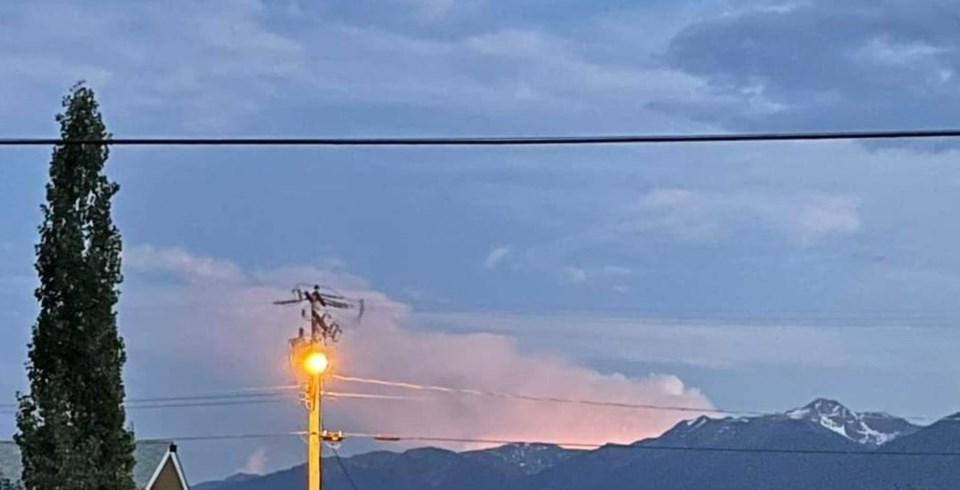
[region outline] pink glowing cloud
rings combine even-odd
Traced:
[[[370,288],[366,281],[344,272],[342,267],[290,267],[264,271],[242,271],[228,260],[193,257],[180,249],[173,253],[152,247],[141,250],[135,247],[129,253],[127,274],[134,277],[140,270],[155,273],[164,269],[184,280],[131,288],[125,306],[126,325],[150,323],[154,326],[127,331],[129,348],[163,353],[198,374],[186,383],[203,378],[222,387],[284,385],[293,382],[287,363],[286,341],[302,324],[298,309],[272,306],[272,300],[287,298],[294,283],[321,281],[348,294],[367,298],[367,313],[360,324],[345,316],[346,332],[334,355],[335,368],[340,374],[526,395],[610,401],[624,403],[713,408],[705,396],[674,375],[652,375],[638,378],[602,373],[570,362],[560,352],[551,355],[523,353],[510,336],[490,333],[452,333],[414,328],[410,308]],[[630,442],[658,434],[693,413],[592,406],[464,395],[425,393],[388,387],[366,386],[332,380],[330,390],[413,396],[374,400],[359,398],[332,399],[328,404],[328,419],[338,427],[353,431],[535,441],[555,441],[585,443]],[[262,408],[261,418],[284,423],[284,431],[295,427],[297,404],[294,398],[286,405]],[[231,274],[208,274],[212,263]],[[195,274],[188,270],[193,263],[202,270]],[[134,366],[136,372],[148,369]]]

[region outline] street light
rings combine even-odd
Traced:
[[[308,411],[308,490],[321,490],[322,486],[321,453],[321,441],[330,441],[336,443],[343,439],[342,433],[330,433],[322,428],[322,418],[321,405],[324,379],[331,367],[331,360],[323,344],[313,339],[308,340],[304,337],[301,329],[300,336],[291,340],[291,365],[294,371],[303,382],[303,392],[305,404]]]
[[[322,490],[322,441],[339,444],[344,438],[342,431],[332,432],[323,429],[321,404],[325,377],[329,376],[333,363],[327,349],[327,328],[323,322],[323,316],[314,314],[311,323],[311,336],[306,338],[303,327],[299,329],[299,335],[290,340],[290,366],[296,377],[302,384],[303,401],[308,412],[307,451],[307,476],[308,490]],[[325,307],[318,293],[316,300]],[[298,296],[298,302],[303,299]],[[335,336],[329,339],[335,341]],[[325,332],[321,337],[320,332]]]
[[[321,351],[312,351],[304,358],[303,365],[304,370],[310,375],[315,376],[323,374],[327,369],[329,365],[329,360],[326,354]]]

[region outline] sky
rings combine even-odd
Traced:
[[[127,388],[130,397],[174,396],[289,384],[286,343],[301,324],[297,310],[270,305],[299,283],[322,283],[369,300],[362,322],[350,319],[334,364],[344,374],[526,394],[753,411],[785,411],[823,395],[857,409],[936,418],[960,410],[960,363],[953,347],[960,339],[960,255],[958,148],[952,141],[836,142],[496,148],[114,148],[107,171],[121,186],[114,210],[125,244],[120,326],[128,347]],[[759,1],[407,0],[89,2],[13,0],[0,4],[0,136],[55,137],[60,98],[80,79],[96,90],[108,128],[116,136],[484,136],[920,129],[955,127],[960,105],[960,44],[955,35],[960,5],[934,0]],[[594,442],[635,440],[661,433],[687,414],[450,397],[430,400],[332,400],[327,425],[353,431]],[[10,402],[26,385],[23,364],[36,309],[32,263],[50,148],[3,148],[0,155],[0,388]],[[139,438],[300,430],[303,413],[295,400],[281,404],[130,411]],[[191,481],[286,468],[304,460],[301,441],[284,438],[182,443],[184,462]],[[15,432],[13,416],[0,414],[0,435]],[[346,441],[346,454],[373,449],[368,442]],[[335,391],[370,390],[336,383]]]

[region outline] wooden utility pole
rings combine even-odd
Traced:
[[[310,378],[307,392],[309,400],[308,405],[308,490],[322,490],[322,448],[321,444],[322,418],[322,379],[318,374]]]
[[[323,429],[322,414],[323,379],[330,373],[331,362],[328,345],[336,341],[341,331],[326,311],[327,306],[345,308],[351,305],[337,300],[345,300],[340,296],[324,296],[319,292],[319,288],[315,287],[313,292],[303,292],[298,289],[294,290],[297,299],[288,301],[279,301],[275,304],[309,303],[309,314],[304,311],[304,317],[309,317],[311,328],[310,337],[305,336],[304,328],[299,329],[299,335],[290,340],[291,366],[298,378],[302,379],[302,394],[307,413],[307,490],[322,490],[322,442],[340,443],[343,439],[343,432],[329,432]]]

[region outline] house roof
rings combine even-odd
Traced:
[[[8,441],[0,441],[0,476],[13,480],[19,480],[22,466],[21,465],[20,452],[18,447],[14,442]]]
[[[133,474],[135,484],[138,489],[145,489],[160,465],[164,462],[172,443],[171,441],[162,441],[152,440],[150,441],[137,441],[135,451],[135,458],[136,462]],[[19,480],[22,468],[19,448],[13,441],[0,441],[0,474],[11,480]]]

